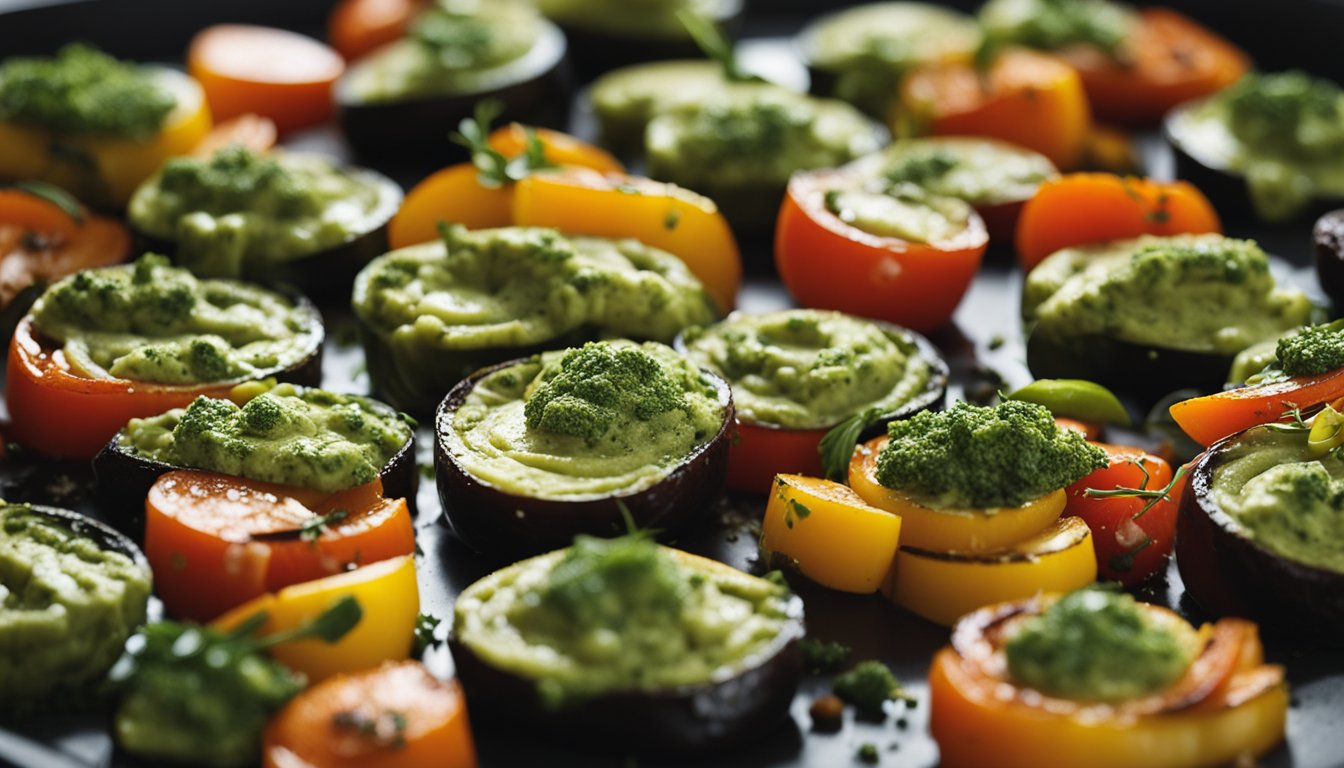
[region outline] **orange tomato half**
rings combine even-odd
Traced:
[[[413,553],[415,544],[412,520],[405,499],[384,499],[380,480],[333,494],[196,470],[177,470],[164,474],[154,483],[146,500],[145,554],[157,576],[156,588],[170,616],[205,622],[247,601],[288,586],[328,576],[365,564]],[[307,534],[302,532],[305,525],[339,510],[347,514]]]

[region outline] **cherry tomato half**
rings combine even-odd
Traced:
[[[1099,443],[1093,443],[1107,452],[1108,466],[1093,472],[1068,487],[1065,514],[1081,517],[1092,530],[1100,578],[1130,585],[1138,583],[1162,571],[1171,555],[1182,483],[1178,482],[1164,498],[1125,496],[1107,498],[1086,496],[1084,490],[1112,491],[1118,488],[1141,489],[1156,493],[1167,487],[1173,476],[1172,467],[1164,460],[1137,448]]]

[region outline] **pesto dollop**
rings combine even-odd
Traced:
[[[146,139],[157,133],[177,104],[172,92],[160,84],[158,77],[152,70],[114,58],[82,43],[63,46],[54,58],[11,58],[0,66],[0,120],[29,125],[61,135]]]
[[[1033,151],[995,140],[964,137],[931,137],[897,141],[872,158],[858,161],[853,166],[860,176],[892,186],[911,184],[933,195],[957,198],[978,207],[1029,199],[1042,182],[1059,174],[1047,158]]]
[[[974,20],[956,11],[930,4],[914,2],[880,2],[866,4],[829,14],[806,28],[800,36],[800,46],[810,65],[835,78],[827,94],[851,103],[875,117],[886,119],[902,75],[917,66],[952,59],[969,59],[981,41],[981,34]]]
[[[563,236],[551,229],[513,228],[470,231],[455,225],[445,229],[443,241],[401,249],[373,260],[356,278],[353,305],[356,314],[407,377],[430,378],[447,385],[427,396],[437,402],[452,384],[481,365],[477,360],[465,371],[453,359],[457,353],[485,350],[508,350],[539,346],[563,346],[566,338],[601,334],[668,342],[685,327],[712,321],[718,313],[700,283],[677,257],[635,241]]]
[[[1344,573],[1344,462],[1335,451],[1318,452],[1310,450],[1307,432],[1285,432],[1261,427],[1249,431],[1224,448],[1224,460],[1213,469],[1210,491],[1217,507],[1228,515],[1242,533],[1277,555],[1317,567]]]
[[[1182,149],[1204,164],[1244,174],[1255,211],[1266,220],[1287,220],[1304,210],[1316,196],[1344,196],[1344,108],[1344,91],[1335,84],[1298,71],[1266,74],[1250,73],[1229,88],[1175,114],[1170,130]]]
[[[72,373],[89,378],[114,378],[165,384],[187,384],[261,378],[293,366],[311,356],[323,341],[322,321],[315,310],[269,290],[230,280],[199,280],[186,270],[170,266],[163,256],[148,254],[131,264],[79,272],[54,284],[33,304],[33,324],[44,340],[58,344]]]
[[[1280,339],[1276,345],[1275,356],[1278,367],[1289,377],[1317,375],[1344,367],[1344,323],[1337,321],[1332,323],[1305,327]]]
[[[797,309],[758,315],[735,314],[715,325],[689,329],[683,336],[689,360],[722,376],[732,385],[736,416],[743,422],[803,429],[829,428],[855,413],[872,407],[890,415],[926,391],[937,364],[923,355],[912,337],[895,329],[837,312]]]
[[[1056,50],[1078,44],[1089,45],[1113,55],[1131,33],[1136,23],[1136,13],[1128,5],[1102,0],[989,0],[979,11],[979,19],[989,39],[1000,44],[1015,44],[1045,50]]]
[[[1186,673],[1200,645],[1197,635],[1180,619],[1160,624],[1127,593],[1089,586],[1062,596],[1041,613],[1022,620],[1011,632],[1003,646],[1010,677],[1014,682],[1049,695],[1084,701],[1119,702],[1138,698],[1167,688]]]
[[[572,547],[530,559],[491,574],[466,589],[455,603],[454,631],[459,640],[490,665],[536,681],[541,702],[557,707],[614,690],[659,691],[720,680],[736,671],[762,661],[792,620],[789,594],[784,587],[715,562],[663,547],[640,535],[607,540],[579,536]]]
[[[794,171],[837,166],[877,149],[880,142],[867,118],[842,101],[811,98],[776,86],[762,86],[732,95],[717,94],[700,102],[674,105],[651,120],[644,136],[650,175],[711,195],[717,190],[784,186]]]
[[[466,93],[498,87],[510,78],[508,70],[535,50],[543,34],[543,20],[531,4],[517,0],[438,0],[431,4],[411,22],[406,37],[373,53],[351,71],[350,87],[365,102],[386,102],[439,94]]]
[[[1311,300],[1300,290],[1279,287],[1270,271],[1268,258],[1255,242],[1212,235],[1185,235],[1170,237],[1152,237],[1065,249],[1049,256],[1028,275],[1023,293],[1023,317],[1033,325],[1032,332],[1058,341],[1095,335],[1167,348],[1233,354],[1258,341],[1275,338],[1307,322],[1314,312]]]
[[[641,145],[648,122],[658,115],[679,104],[699,103],[718,94],[744,95],[758,89],[775,87],[766,84],[733,82],[725,78],[721,64],[707,60],[674,60],[653,62],[624,67],[605,74],[595,80],[590,90],[590,99],[597,117],[603,144],[620,147]]]
[[[920,412],[908,419],[890,422],[888,429],[889,440],[877,457],[877,479],[881,485],[902,491],[925,506],[936,509],[971,509],[987,511],[1018,506],[1067,486],[1107,463],[1104,451],[1086,441],[1079,432],[1058,428],[1048,408],[1030,403],[1010,400],[993,407],[981,407],[959,402],[943,412]]]
[[[0,710],[17,711],[43,708],[68,695],[72,702],[85,702],[121,653],[122,647],[135,628],[145,621],[151,578],[150,571],[122,553],[103,549],[96,540],[76,532],[65,521],[33,510],[29,505],[0,503],[0,650],[0,689],[6,693],[0,701]]]
[[[967,230],[972,214],[971,206],[957,198],[933,195],[912,183],[897,183],[835,188],[827,191],[823,199],[826,209],[842,221],[866,233],[880,237],[895,238],[914,243],[936,243],[950,241]]]
[[[479,380],[456,411],[441,413],[436,434],[459,465],[476,479],[510,493],[543,498],[586,498],[633,492],[655,484],[719,434],[726,418],[726,404],[713,380],[673,350],[659,343],[593,342],[580,348],[551,352],[498,370]]]
[[[252,273],[266,274],[266,263],[300,257],[342,244],[374,230],[391,217],[401,200],[398,190],[374,176],[343,170],[321,155],[282,152],[259,153],[231,144],[207,158],[183,157],[170,159],[137,189],[129,204],[128,215],[135,228],[153,237],[177,244],[177,262],[201,277],[241,277]]]
[[[240,385],[233,393],[242,405],[229,399],[199,397],[184,409],[174,409],[153,418],[133,419],[117,436],[119,447],[133,455],[179,467],[188,467],[332,493],[373,481],[412,438],[412,429],[390,408],[368,398],[285,384],[272,386]]]

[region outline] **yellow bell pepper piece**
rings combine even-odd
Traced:
[[[933,622],[950,626],[966,613],[989,604],[1027,598],[1041,591],[1066,592],[1086,585],[1096,580],[1097,568],[1090,530],[1080,518],[1066,516],[1032,538],[1006,549],[989,553],[972,553],[933,551],[905,546],[897,554],[891,577],[882,587],[883,594],[894,603]]]
[[[54,136],[39,128],[0,121],[0,180],[45,180],[70,191],[82,200],[101,206],[124,207],[139,184],[158,170],[167,158],[189,153],[211,128],[211,117],[202,89],[193,78],[164,68],[159,74],[162,83],[177,98],[177,106],[165,119],[163,127],[157,135],[145,140],[83,136]]]
[[[883,435],[857,447],[850,462],[848,480],[850,486],[866,503],[902,517],[901,545],[932,551],[952,551],[966,553],[986,553],[1000,550],[1030,539],[1059,518],[1067,501],[1065,491],[1061,489],[1028,502],[1019,507],[989,510],[933,509],[920,505],[901,492],[881,485],[876,477],[876,458],[889,439]]]
[[[211,627],[228,632],[258,612],[266,612],[268,618],[257,632],[267,635],[304,626],[339,599],[352,594],[359,602],[364,614],[359,623],[335,644],[329,644],[319,639],[308,639],[278,644],[268,651],[273,658],[316,681],[341,673],[350,673],[378,666],[385,661],[407,659],[411,646],[420,604],[413,556],[402,556],[372,564],[344,573],[291,586],[249,601],[213,621]]]
[[[902,520],[895,515],[868,505],[849,487],[827,480],[797,475],[776,475],[764,517],[760,546],[763,553],[790,558],[802,574],[823,586],[842,591],[863,594],[875,593],[888,575],[899,544]]]

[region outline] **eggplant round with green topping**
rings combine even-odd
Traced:
[[[1190,181],[1212,199],[1224,215],[1251,215],[1270,223],[1288,223],[1344,205],[1344,165],[1339,159],[1344,140],[1344,92],[1335,84],[1298,72],[1247,75],[1235,85],[1215,95],[1180,106],[1170,112],[1163,122],[1164,136],[1176,155],[1176,177]]]
[[[571,61],[578,77],[586,80],[614,68],[639,63],[687,58],[701,55],[701,51],[678,17],[679,10],[696,13],[731,35],[740,25],[746,4],[744,0],[661,0],[651,3],[632,3],[626,0],[539,0],[538,6],[542,13],[560,26],[569,42]]]
[[[146,557],[131,540],[102,523],[72,511],[44,506],[0,503],[0,588],[5,594],[0,613],[0,646],[6,650],[0,660],[0,687],[6,694],[0,701],[0,715],[75,707],[90,700],[136,627],[145,621],[152,576]]]
[[[1214,235],[1183,235],[1171,237],[1150,237],[1065,249],[1049,256],[1028,275],[1023,289],[1022,314],[1027,333],[1027,364],[1037,378],[1085,378],[1149,404],[1176,389],[1220,390],[1237,353],[1258,342],[1279,337],[1288,331],[1311,321],[1316,311],[1309,297],[1300,290],[1279,286],[1270,271],[1269,257],[1253,242]]]
[[[1214,613],[1252,616],[1267,625],[1315,634],[1344,632],[1344,536],[1340,536],[1339,504],[1344,462],[1328,451],[1314,451],[1308,440],[1316,436],[1303,427],[1285,426],[1255,426],[1212,445],[1199,459],[1191,472],[1189,488],[1182,496],[1177,525],[1176,558],[1186,590],[1203,608]]]
[[[395,409],[370,398],[284,384],[253,383],[236,386],[227,399],[200,398],[189,406],[147,418],[133,420],[107,443],[92,461],[99,503],[120,528],[136,538],[142,534],[145,497],[160,475],[174,470],[195,468],[332,492],[380,478],[385,498],[405,498],[413,505],[418,483],[413,429]]]
[[[374,260],[357,278],[352,301],[375,393],[388,402],[420,419],[431,415],[450,389],[475,370],[504,361],[605,336],[669,342],[684,328],[716,320],[717,310],[701,284],[678,257],[632,240],[564,236],[551,229],[513,227],[470,231],[456,225],[445,230],[443,240],[400,249]]]
[[[490,554],[529,555],[562,546],[578,534],[615,537],[632,524],[671,537],[700,520],[724,487],[734,414],[730,387],[720,377],[696,368],[670,348],[654,343],[600,342],[505,363],[478,372],[455,387],[442,402],[435,419],[435,468],[439,495],[447,519],[457,536],[471,547]]]
[[[563,32],[526,3],[515,0],[490,0],[456,10],[451,2],[430,8],[413,21],[408,36],[381,48],[352,64],[333,89],[342,129],[356,153],[373,161],[413,158],[421,167],[428,159],[457,160],[463,153],[448,140],[460,121],[473,116],[481,100],[498,102],[501,120],[557,128],[564,126],[569,80],[566,65],[567,43]]]
[[[471,585],[456,599],[453,631],[449,642],[459,677],[476,715],[542,727],[561,737],[646,753],[702,751],[751,740],[785,718],[801,677],[802,659],[798,643],[804,633],[802,601],[780,584],[745,574],[721,563],[663,547],[637,536],[611,540],[578,539],[573,546],[511,565]],[[602,600],[594,600],[593,585],[598,584]]]
[[[221,149],[209,158],[175,157],[138,188],[129,205],[129,221],[144,250],[165,254],[200,277],[244,279],[270,285],[293,285],[312,297],[346,300],[356,273],[375,257],[387,251],[387,227],[403,200],[402,188],[384,175],[362,168],[340,168],[321,155],[277,151],[265,156],[235,145]]]

